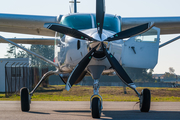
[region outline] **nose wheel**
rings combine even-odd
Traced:
[[[91,113],[93,118],[100,118],[101,116],[101,112],[102,106],[100,105],[102,105],[101,101],[98,97],[94,97],[92,100],[91,107]]]
[[[149,89],[143,89],[140,96],[140,111],[143,112],[149,112],[150,108],[151,98],[151,94]]]
[[[103,109],[102,104],[103,100],[101,96],[99,94],[99,81],[98,80],[94,80],[93,88],[94,90],[94,94],[91,96],[90,101],[90,106],[92,117],[93,118],[100,118],[101,116],[101,110]]]

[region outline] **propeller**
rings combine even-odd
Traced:
[[[126,72],[116,59],[108,50],[105,46],[104,43],[101,43],[103,48],[103,50],[106,56],[112,67],[115,71],[119,78],[128,86],[134,89],[135,88],[136,88],[135,84],[133,82]]]
[[[77,30],[63,25],[62,24],[52,23],[46,23],[45,22],[44,27],[60,33],[68,35],[72,37],[77,38],[82,40],[91,41],[100,41],[98,40],[93,38],[88,35]],[[141,34],[147,31],[153,27],[154,25],[154,23],[153,22],[147,23],[128,29],[115,34],[112,36],[111,36],[104,40],[102,41],[113,41],[121,39],[127,38]],[[98,20],[97,21],[97,25],[99,24],[99,26],[101,27],[97,27],[98,33],[101,39],[102,31],[102,27],[100,25],[104,26],[102,21],[100,24],[98,22],[99,21],[101,20]],[[96,1],[100,1],[102,0],[98,0]]]
[[[96,21],[97,29],[100,39],[101,39],[102,32],[104,20],[105,8],[105,1],[103,0],[96,0]]]
[[[82,40],[91,41],[99,41],[97,40],[96,40],[93,38],[77,30],[66,26],[61,24],[53,23],[46,23],[45,22],[44,27],[57,32],[68,35],[72,37],[77,38]]]
[[[115,34],[114,35],[109,37],[105,40],[103,41],[112,41],[116,40],[123,39],[135,36],[143,33],[147,31],[153,27],[154,25],[154,23],[152,22],[148,23],[146,23],[132,28],[125,30]]]
[[[96,50],[96,49],[99,45],[100,44],[97,45],[93,48],[91,50],[77,65],[71,73],[67,81],[66,86],[66,90],[69,91],[70,89],[74,84],[84,70],[89,63],[92,58],[93,55]]]

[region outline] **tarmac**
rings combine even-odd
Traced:
[[[86,101],[32,101],[30,111],[28,112],[22,112],[20,106],[20,101],[0,101],[0,120],[94,120],[91,116],[90,106],[90,102]],[[101,119],[107,120],[111,119],[118,120],[180,120],[180,102],[152,102],[151,104],[151,108],[150,112],[146,113],[141,113],[139,109],[139,105],[134,102],[103,102],[103,108],[101,116]]]

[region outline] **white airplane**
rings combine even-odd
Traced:
[[[96,0],[96,14],[86,14],[76,13],[76,0],[73,1],[71,1],[74,5],[71,10],[71,14],[55,16],[20,15],[14,14],[0,14],[0,31],[38,35],[55,36],[54,39],[45,38],[37,39],[20,39],[16,38],[12,39],[8,39],[0,36],[0,42],[5,43],[10,43],[43,60],[54,66],[58,70],[46,72],[39,82],[31,92],[25,87],[20,90],[21,98],[21,111],[30,111],[31,97],[40,84],[48,77],[52,75],[59,75],[62,80],[66,84],[65,88],[69,91],[72,86],[82,80],[85,75],[91,75],[94,80],[93,88],[95,93],[90,98],[91,103],[90,107],[93,118],[101,118],[101,111],[103,107],[102,103],[103,99],[99,94],[99,82],[98,80],[102,74],[117,74],[124,84],[133,89],[139,98],[140,104],[140,112],[149,112],[150,108],[151,98],[150,90],[144,88],[141,93],[138,92],[135,85],[123,68],[124,67],[144,68],[151,69],[156,66],[158,58],[158,52],[160,48],[180,38],[179,36],[163,44],[159,45],[160,34],[172,34],[179,33],[180,27],[180,17],[155,17],[133,18],[122,18],[119,16],[109,14],[105,14],[105,0]],[[54,62],[27,49],[20,46],[16,43],[27,44],[32,44],[55,45],[55,57]]]

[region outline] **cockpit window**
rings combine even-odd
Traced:
[[[76,15],[72,15],[65,17],[66,18],[62,19],[61,24],[65,25],[72,28],[79,30],[84,29],[88,29],[92,28],[92,22],[91,15],[87,14],[74,14]]]
[[[115,16],[110,15],[106,14],[104,18],[104,20],[103,29],[113,31],[117,33],[118,32],[120,32],[120,24],[119,19]],[[95,26],[97,29],[96,20],[96,16],[97,15],[93,14]]]
[[[96,14],[72,14],[73,15],[66,16],[61,20],[60,24],[66,25],[67,26],[78,30],[89,29],[93,28],[93,26],[95,26],[95,28],[97,28],[96,23]],[[104,22],[103,29],[112,31],[118,33],[116,32],[120,32],[120,23],[119,19],[115,16],[108,14],[106,14],[104,20]],[[94,20],[92,23],[92,20],[91,15],[92,15]],[[93,23],[94,25],[92,25]]]

